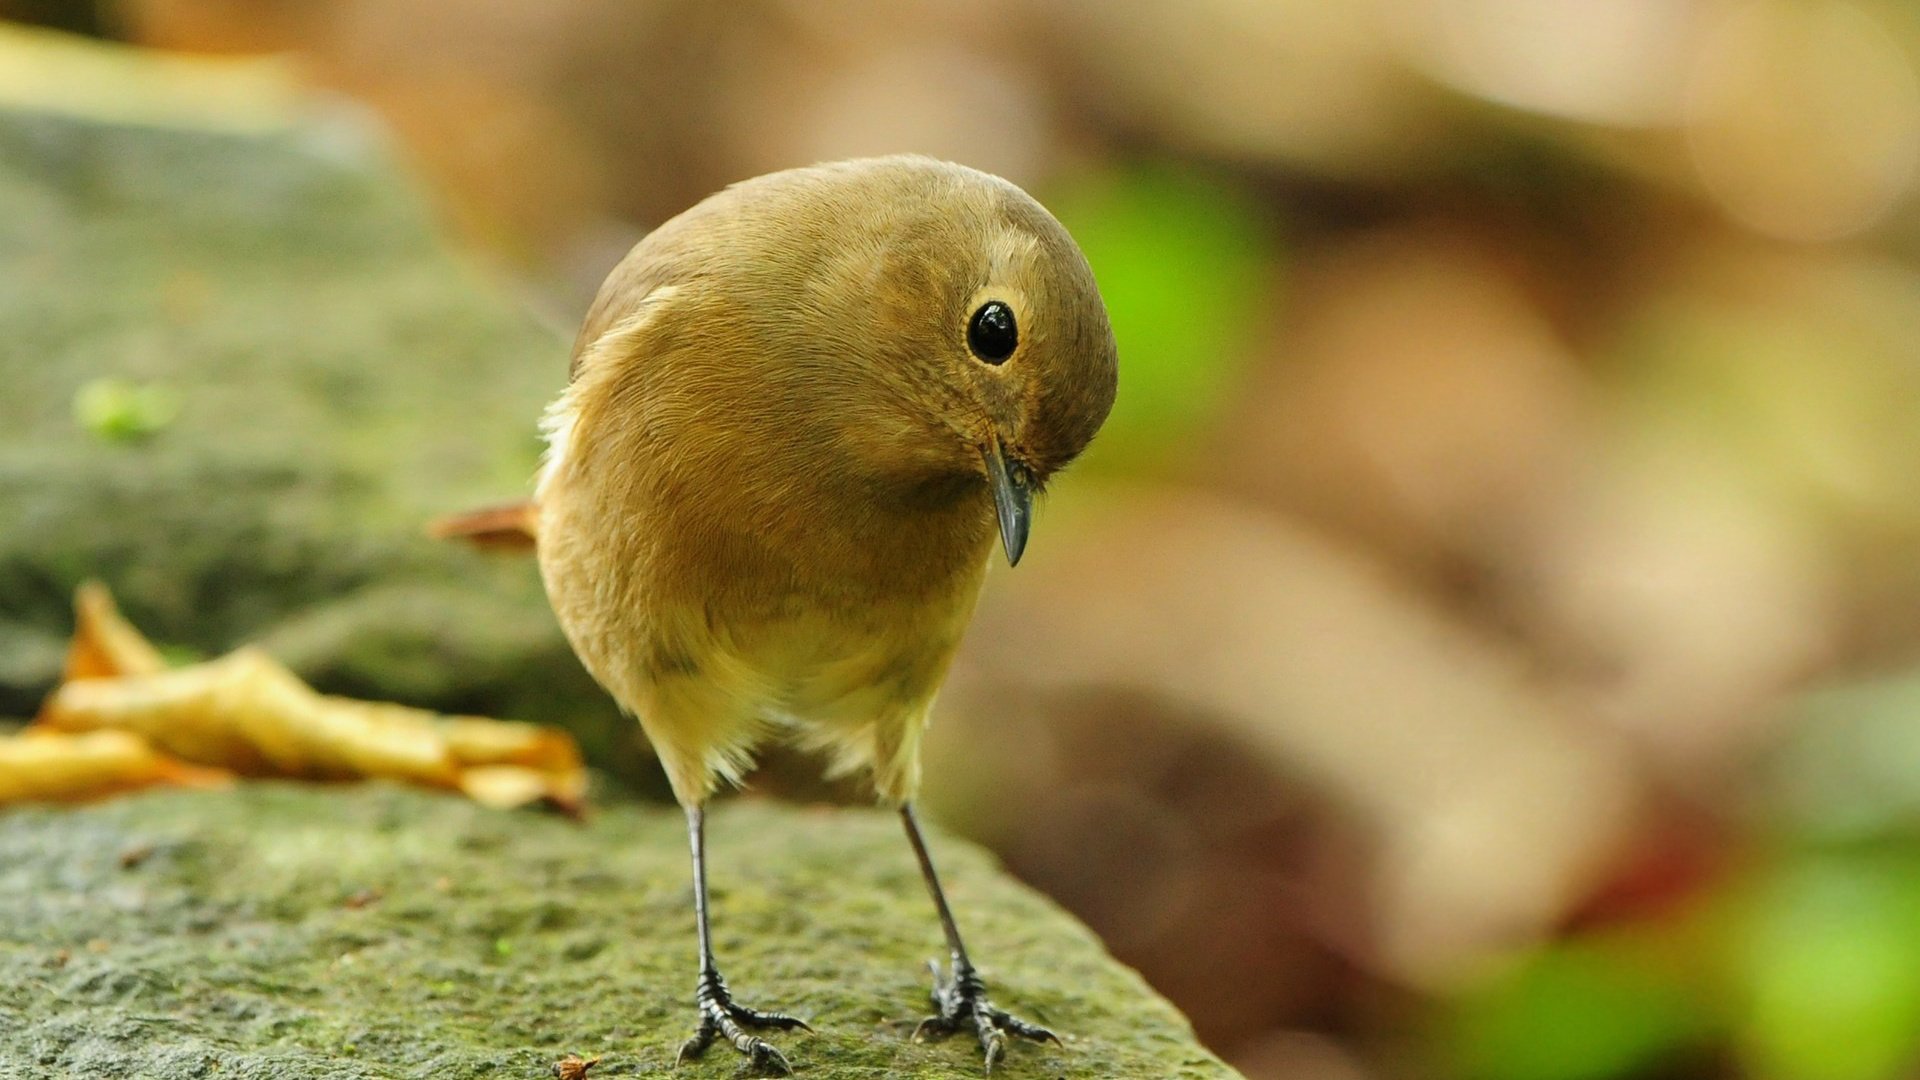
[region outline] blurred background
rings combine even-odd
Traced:
[[[645,230],[731,180],[817,160],[911,149],[1007,175],[1050,206],[1084,245],[1110,306],[1122,357],[1121,399],[1101,439],[1050,499],[1019,572],[996,571],[930,738],[929,807],[1083,919],[1191,1016],[1202,1038],[1254,1080],[1906,1077],[1920,1065],[1920,10],[1884,0],[740,0],[0,0],[0,17],[157,50],[269,64],[295,87],[365,116],[425,190],[437,225],[555,334],[525,359],[531,382],[557,391],[572,330],[604,273]],[[542,626],[542,659],[454,697],[460,707],[565,722],[530,686],[572,663]],[[754,786],[799,798],[858,798],[814,785],[810,764],[775,758]],[[20,590],[60,604],[75,568],[53,553]],[[192,640],[197,624],[153,598],[157,635]],[[432,702],[431,688],[329,684],[322,685]],[[438,363],[427,338],[409,363]]]

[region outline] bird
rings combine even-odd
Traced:
[[[530,507],[481,510],[468,522],[482,538],[521,526],[532,535],[551,609],[582,664],[645,732],[686,815],[698,946],[697,1025],[679,1059],[696,1058],[723,1039],[760,1071],[788,1075],[792,1063],[760,1033],[813,1029],[796,1017],[736,1003],[713,950],[706,872],[705,807],[720,790],[741,783],[757,748],[780,738],[824,753],[832,774],[865,773],[879,802],[897,810],[947,940],[948,969],[933,962],[932,1012],[914,1038],[972,1032],[991,1072],[1013,1039],[1060,1042],[1053,1033],[996,1007],[965,945],[916,817],[922,731],[973,611],[996,546],[1014,566],[1027,547],[1036,495],[1093,440],[1116,399],[1119,356],[1090,263],[1059,220],[1013,182],[962,165],[901,154],[800,167],[739,181],[647,233],[605,279],[574,342],[567,385],[543,418],[547,447]]]

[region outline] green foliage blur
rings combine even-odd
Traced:
[[[1071,178],[1040,195],[1076,238],[1094,268],[1125,362],[1125,388],[1083,467],[1152,476],[1175,476],[1193,470],[1198,438],[1221,423],[1229,399],[1244,377],[1259,330],[1271,319],[1274,284],[1279,275],[1273,226],[1259,206],[1229,185],[1173,163],[1148,163]]]

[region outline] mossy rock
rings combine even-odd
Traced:
[[[592,1077],[672,1073],[676,1046],[691,1031],[694,946],[683,819],[672,809],[626,805],[604,809],[583,826],[541,815],[492,812],[453,797],[377,785],[327,788],[263,782],[220,792],[159,792],[85,808],[0,811],[0,1075],[181,1078],[543,1077],[565,1053],[603,1057]],[[896,818],[878,811],[808,810],[740,800],[717,808],[708,824],[717,950],[741,1002],[800,1014],[818,1031],[779,1037],[802,1078],[980,1077],[980,1052],[968,1038],[914,1045],[906,1036],[927,1002],[926,960],[941,953],[941,935]],[[1067,914],[1004,875],[974,847],[936,834],[931,841],[973,949],[1000,1005],[1061,1032],[1065,1046],[1014,1045],[996,1077],[1198,1078],[1236,1075],[1196,1043],[1185,1020]],[[742,1060],[722,1044],[675,1076],[738,1076]]]
[[[134,621],[158,641],[204,655],[260,643],[325,690],[574,726],[597,762],[631,778],[655,775],[638,737],[575,663],[546,607],[531,560],[490,558],[425,538],[424,525],[436,515],[526,494],[538,460],[537,416],[565,381],[566,341],[440,237],[427,204],[364,122],[312,102],[263,120],[258,79],[207,75],[204,98],[224,100],[252,125],[112,122],[74,111],[0,106],[0,453],[0,715],[29,716],[56,680],[73,588],[86,577],[104,578]],[[106,104],[177,90],[186,60],[152,61],[131,50],[49,43],[0,27],[0,63],[89,65],[58,85],[119,85]]]

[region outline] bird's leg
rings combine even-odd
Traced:
[[[928,962],[935,980],[931,997],[937,1013],[921,1021],[912,1035],[916,1042],[930,1035],[943,1036],[971,1027],[985,1054],[986,1069],[989,1073],[1004,1054],[1009,1036],[1061,1043],[1052,1032],[1019,1019],[995,1007],[988,998],[984,982],[971,963],[910,804],[903,804],[900,811],[905,829],[938,912],[950,950],[951,968],[944,974],[937,960]]]
[[[700,960],[696,999],[701,1016],[698,1029],[681,1047],[675,1063],[701,1056],[717,1036],[725,1038],[737,1050],[748,1057],[754,1068],[780,1075],[792,1075],[791,1065],[778,1049],[748,1031],[749,1027],[813,1031],[803,1020],[781,1013],[757,1011],[735,1004],[715,961],[710,934],[705,864],[703,807],[695,806],[686,810],[693,864],[694,893]]]

